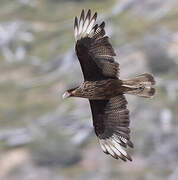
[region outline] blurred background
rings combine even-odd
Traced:
[[[178,174],[178,75],[178,0],[74,0],[0,0],[0,163],[1,167],[0,180],[84,180],[119,180],[177,180]],[[91,9],[93,13],[98,11],[98,22],[106,20],[106,32],[111,38],[111,42],[117,53],[121,71],[121,78],[128,78],[146,72],[152,73],[156,77],[157,85],[157,94],[152,100],[127,95],[131,118],[131,135],[135,148],[129,151],[133,158],[133,162],[123,162],[112,158],[103,153],[98,143],[92,127],[92,121],[88,101],[84,99],[74,98],[62,100],[61,96],[65,89],[72,87],[82,81],[82,74],[74,50],[73,23],[75,15],[79,16],[82,8],[86,10]]]

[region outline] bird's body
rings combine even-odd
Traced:
[[[119,63],[114,60],[116,55],[105,33],[104,27],[105,23],[103,22],[99,25],[95,23],[97,15],[96,12],[92,18],[91,15],[91,10],[88,11],[85,18],[84,11],[83,9],[79,20],[75,17],[74,30],[74,34],[76,43],[75,48],[82,70],[84,77],[84,82],[79,86],[65,92],[64,97],[80,97],[89,99],[93,119],[93,123],[96,135],[98,136],[100,145],[105,153],[108,154],[117,159],[119,158],[125,161],[127,160],[132,160],[129,154],[125,150],[124,148],[133,147],[133,144],[130,139],[130,130],[129,126],[130,122],[129,117],[129,111],[127,108],[127,101],[124,94],[130,94],[148,98],[153,97],[155,90],[152,86],[155,82],[153,76],[147,73],[145,73],[129,80],[121,80],[119,76]]]
[[[118,79],[109,79],[105,80],[91,81],[86,81],[81,84],[75,91],[75,97],[77,97],[86,98],[92,100],[96,100],[109,99],[118,95],[119,95],[123,94],[124,90],[124,87],[122,87],[122,81],[121,81]]]

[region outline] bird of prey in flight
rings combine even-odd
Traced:
[[[94,129],[102,149],[104,153],[109,154],[116,159],[121,159],[124,161],[128,160],[132,161],[131,157],[126,150],[127,147],[133,147],[130,137],[130,130],[129,126],[130,122],[129,117],[129,111],[127,108],[127,101],[124,94],[129,94],[136,95],[141,97],[150,98],[155,94],[155,89],[151,86],[155,84],[154,77],[147,73],[139,75],[134,78],[126,80],[121,80],[119,74],[119,63],[115,61],[115,52],[111,44],[110,44],[108,36],[105,35],[105,22],[103,21],[100,25],[96,24],[97,12],[91,17],[91,9],[86,13],[82,10],[80,18],[75,17],[74,27],[75,45],[75,51],[81,66],[84,78],[84,82],[76,88],[70,89],[63,94],[63,98],[70,97],[76,97],[87,98],[89,101],[91,109]]]

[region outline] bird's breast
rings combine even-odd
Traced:
[[[108,80],[94,81],[86,81],[80,86],[78,90],[78,95],[76,96],[95,100],[104,99],[109,99],[113,97],[118,96],[120,94],[122,94],[122,82],[118,79],[106,79]]]

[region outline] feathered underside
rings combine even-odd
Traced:
[[[74,33],[76,44],[76,53],[80,62],[84,77],[85,80],[100,80],[110,78],[118,78],[119,70],[119,64],[114,60],[114,56],[116,56],[114,50],[111,45],[107,36],[105,36],[105,32],[104,28],[105,26],[105,22],[103,22],[99,25],[95,24],[97,16],[96,12],[91,18],[91,12],[89,9],[85,18],[85,14],[83,9],[79,20],[79,22],[77,17],[75,17],[74,29]]]
[[[119,74],[119,64],[115,61],[114,56],[116,56],[115,52],[111,45],[107,36],[105,36],[105,23],[103,22],[99,25],[95,24],[97,16],[96,12],[92,17],[90,9],[85,16],[84,10],[83,9],[80,18],[75,17],[74,29],[74,33],[76,45],[75,49],[82,69],[85,81],[92,82],[98,81],[97,87],[99,86],[103,80],[107,80],[111,79],[111,83],[114,78],[120,82],[118,78]],[[125,161],[127,160],[131,160],[131,158],[124,148],[128,146],[133,147],[129,134],[130,133],[129,124],[129,112],[126,106],[127,102],[123,94],[119,96],[104,100],[90,100],[89,99],[93,118],[93,123],[95,130],[95,132],[99,139],[99,142],[101,146],[103,151],[108,154],[117,159],[119,158]],[[101,90],[102,88],[107,89],[105,85],[104,87],[98,87],[98,90]],[[84,90],[88,91],[87,89]]]
[[[109,154],[116,159],[120,158],[121,159],[125,161],[128,160],[132,160],[130,156],[126,151],[127,146],[132,147],[133,147],[133,144],[130,139],[130,131],[129,126],[130,122],[129,117],[129,111],[127,108],[127,102],[123,94],[115,97],[108,100],[90,100],[90,104],[92,112],[93,118],[93,123],[96,135],[98,136],[100,144],[104,153]]]
[[[96,24],[97,12],[92,17],[90,9],[85,16],[84,10],[83,9],[80,18],[75,17],[74,27],[75,45],[75,50],[81,66],[84,77],[84,83],[73,91],[71,96],[88,98],[89,100],[92,113],[94,129],[102,149],[104,153],[109,154],[116,159],[128,160],[132,160],[126,149],[128,146],[133,147],[130,137],[130,130],[129,126],[130,122],[129,115],[129,111],[127,108],[127,101],[124,95],[125,93],[137,95],[143,97],[152,97],[156,91],[152,87],[155,83],[153,76],[146,73],[129,80],[119,80],[119,64],[114,60],[116,55],[109,41],[109,38],[105,34],[105,24],[103,21],[100,25]],[[94,87],[91,86],[95,83]]]

